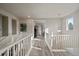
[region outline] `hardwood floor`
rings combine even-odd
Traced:
[[[44,40],[40,39],[35,39],[37,40],[33,40],[33,47],[29,55],[30,56],[52,56],[52,55],[49,49]]]

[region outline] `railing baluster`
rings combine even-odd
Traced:
[[[20,47],[19,52],[19,56],[21,56],[21,41],[19,44],[19,49]]]
[[[23,40],[23,56],[25,56],[25,40]]]
[[[31,39],[34,39],[32,38],[32,35],[29,36],[27,37],[26,34],[18,35],[17,36],[16,35],[12,37],[11,36],[7,38],[6,40],[10,41],[8,39],[12,39],[12,41],[11,41],[11,45],[9,45],[7,49],[5,49],[5,51],[2,52],[0,54],[5,56],[19,56],[20,55],[20,56],[25,56],[26,55],[26,51],[29,50],[29,48],[31,48]],[[7,43],[7,41],[3,40],[3,43],[5,41],[5,43]],[[30,45],[28,46],[28,44]],[[13,42],[15,42],[13,43]],[[27,43],[29,43],[27,44]],[[17,38],[18,37],[18,38]],[[28,42],[27,42],[28,41]],[[1,42],[2,43],[2,42]]]
[[[15,46],[13,46],[13,56],[15,56]]]
[[[17,54],[19,57],[19,51],[20,47],[19,46],[19,42],[18,45],[17,52],[18,50]]]
[[[9,56],[11,56],[11,47],[9,50]]]
[[[56,49],[60,49],[65,48],[63,49],[68,48],[79,48],[79,44],[78,46],[79,42],[78,44],[79,40],[78,41],[79,37],[78,35],[54,35],[51,39],[51,48]]]
[[[7,49],[7,56],[9,56],[9,49]]]
[[[16,54],[18,57],[18,43],[16,46]]]

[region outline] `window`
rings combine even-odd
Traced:
[[[26,32],[26,26],[27,28],[26,24],[20,24],[20,31],[22,32]]]
[[[67,17],[66,24],[66,30],[73,30],[73,23],[74,25],[73,20],[74,20],[73,17],[69,17],[68,19]]]

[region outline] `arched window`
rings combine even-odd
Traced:
[[[68,31],[69,30],[73,30],[74,18],[73,17],[69,17],[68,19],[67,17],[66,24],[66,30]]]

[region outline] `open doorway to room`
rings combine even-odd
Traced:
[[[44,39],[45,30],[43,29],[45,29],[43,24],[41,23],[36,23],[34,27],[34,38],[39,38],[43,37]]]

